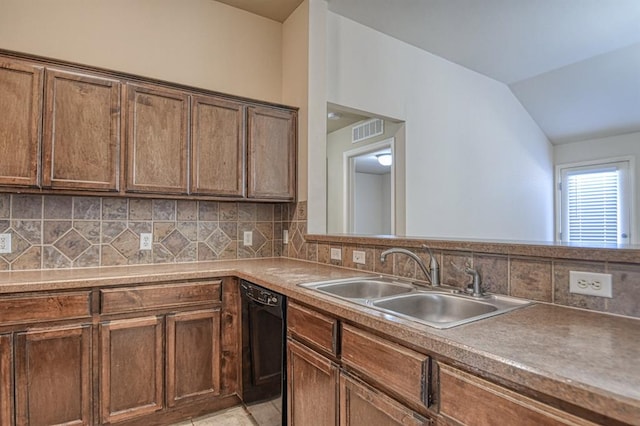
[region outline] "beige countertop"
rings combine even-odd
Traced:
[[[436,354],[439,359],[466,366],[477,373],[517,389],[525,389],[542,401],[560,399],[573,405],[628,423],[640,426],[640,320],[620,317],[545,304],[537,304],[505,314],[445,330],[439,330],[413,322],[391,317],[380,312],[296,286],[301,283],[366,275],[362,272],[313,263],[281,258],[173,264],[16,272],[0,272],[0,294],[23,292],[162,282],[173,280],[234,276],[250,280],[349,321],[377,330],[415,347]]]

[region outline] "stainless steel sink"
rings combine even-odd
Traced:
[[[357,279],[351,279],[317,283],[305,284],[301,286],[312,288],[318,291],[342,298],[347,299],[361,299],[366,300],[377,299],[390,296],[407,293],[414,291],[415,287],[408,283],[404,283],[381,278],[359,278]]]
[[[531,304],[531,302],[510,297],[495,295],[486,295],[482,297],[474,297],[461,294],[455,289],[446,290],[442,288],[431,290],[426,287],[419,286],[382,277],[371,278],[359,278],[302,284],[301,286],[362,305],[369,306],[389,314],[437,328],[442,329],[449,328],[507,312]]]

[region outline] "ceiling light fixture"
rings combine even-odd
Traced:
[[[342,114],[338,112],[330,112],[327,114],[327,118],[330,120],[338,120],[342,118]]]
[[[392,163],[392,155],[389,153],[385,153],[381,154],[375,155],[380,165],[385,166],[390,166]]]

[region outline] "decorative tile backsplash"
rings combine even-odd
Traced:
[[[117,265],[185,262],[208,260],[281,256],[283,250],[282,237],[283,223],[289,223],[289,210],[294,214],[296,210],[294,205],[279,203],[247,203],[153,199],[0,194],[0,233],[12,233],[12,253],[0,255],[0,269],[10,270],[108,266]],[[139,251],[141,232],[153,233],[152,250]],[[242,244],[244,231],[252,231],[252,245],[246,247]]]
[[[586,254],[587,260],[548,256],[549,252],[542,249],[544,255],[536,255],[537,247],[529,245],[520,247],[529,254],[495,253],[503,249],[503,245],[475,243],[475,250],[443,249],[451,245],[464,245],[467,243],[438,244],[442,242],[429,242],[439,263],[442,283],[451,286],[464,288],[471,283],[471,277],[455,266],[467,266],[477,269],[482,278],[483,288],[489,292],[514,296],[549,303],[635,317],[640,317],[640,263],[617,261],[615,253],[609,252],[609,259],[600,261],[592,260],[593,254]],[[299,258],[322,263],[401,277],[413,280],[425,280],[424,275],[413,259],[403,255],[389,255],[384,263],[380,261],[380,253],[392,246],[409,248],[428,264],[428,254],[418,246],[428,240],[354,237],[348,236],[324,236],[312,235],[295,250],[289,249],[289,257]],[[613,298],[603,298],[569,293],[569,274],[571,270],[613,274]],[[365,251],[366,265],[352,263],[352,254],[354,250]],[[342,261],[330,260],[330,248],[339,248],[342,252]],[[297,224],[303,229],[307,224]]]

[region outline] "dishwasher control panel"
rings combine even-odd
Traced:
[[[241,286],[244,294],[250,299],[261,304],[269,306],[278,306],[280,303],[281,295],[277,293],[272,292],[263,288],[244,281],[242,281]]]

